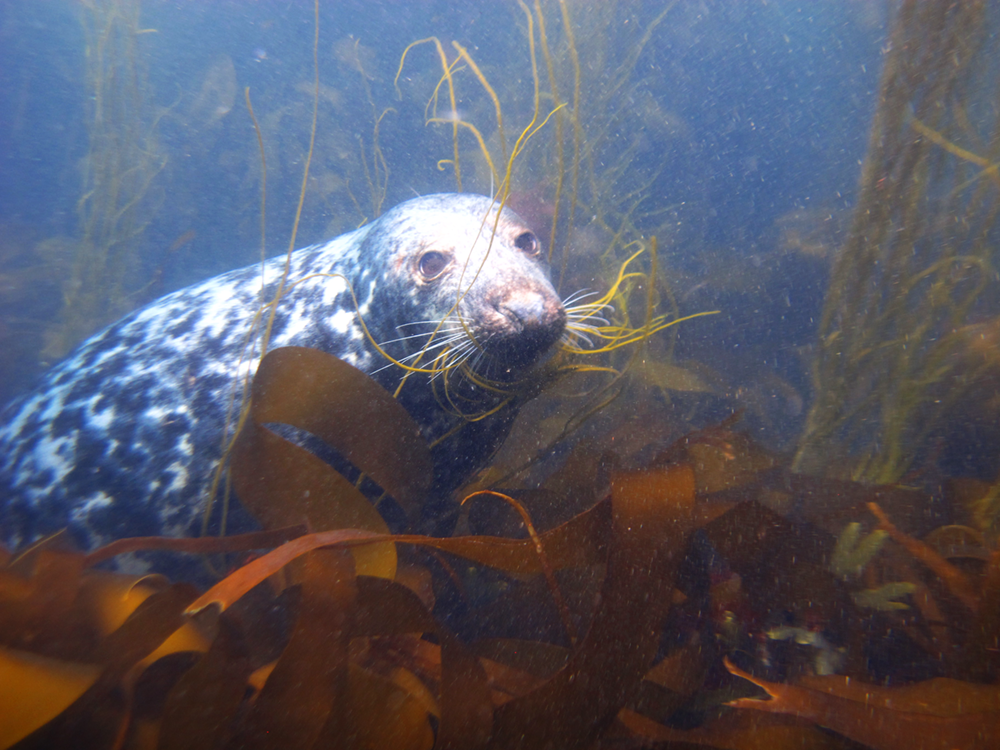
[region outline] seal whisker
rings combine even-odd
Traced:
[[[441,328],[436,331],[418,333],[400,337],[382,342],[379,345],[383,347],[388,344],[415,339],[423,337],[429,337],[436,334],[464,334],[464,330],[459,328]]]
[[[448,346],[455,342],[467,338],[463,332],[457,334],[453,334],[442,339],[438,340],[423,347],[419,350],[409,355],[400,361],[407,362],[418,357],[423,354],[426,354],[437,349]]]
[[[390,361],[388,363],[372,371],[369,375],[373,376],[396,365],[396,362]]]
[[[474,371],[478,371],[480,365],[485,355],[484,351],[480,350],[470,364],[470,368]]]
[[[573,330],[566,330],[560,340],[562,344],[580,346],[577,342],[583,340],[588,348],[593,348],[594,345],[592,340],[585,334],[579,331]]]
[[[573,321],[573,322],[567,324],[566,329],[572,331],[581,331],[588,332],[595,335],[600,335],[601,331],[599,327],[588,322]],[[596,319],[602,321],[606,326],[608,322],[601,319]]]
[[[478,372],[479,365],[483,360],[485,358],[487,346],[494,336],[492,334],[478,347],[478,353],[471,365],[472,369]],[[488,364],[492,364],[492,360],[487,360]]]
[[[413,334],[383,341],[379,343],[379,347],[384,347],[389,344],[421,338],[428,338],[433,334],[430,332],[420,332],[422,333]]]
[[[441,340],[425,346],[415,352],[395,361],[391,361],[387,364],[375,370],[371,374],[373,375],[388,369],[397,363],[405,365],[417,358],[433,350],[445,347],[457,340],[464,338],[465,334],[463,332],[451,335]],[[399,341],[404,339],[396,339],[395,341]],[[428,336],[431,334],[422,334]]]
[[[580,303],[582,304],[575,305],[565,308],[568,313],[579,314],[591,311],[598,311],[606,309],[614,309],[612,305],[608,304],[592,303]]]
[[[606,326],[611,324],[606,318],[594,315],[567,315],[567,327],[581,327],[596,328],[590,321],[596,322]]]
[[[449,349],[439,355],[434,362],[433,372],[428,380],[433,381],[442,375],[457,368],[468,355],[468,351],[460,351],[466,348],[463,346],[458,349]]]
[[[444,324],[455,324],[459,325],[463,322],[461,318],[453,316],[449,316],[435,320],[433,319],[414,321],[403,323],[396,326],[397,329],[415,325],[431,325],[438,326]]]
[[[589,297],[597,296],[598,292],[587,289],[582,289],[571,294],[562,301],[562,303],[565,308],[569,308],[573,304]]]
[[[614,307],[609,304],[586,303],[586,304],[577,305],[566,309],[567,315],[585,315],[592,314],[606,310],[610,312],[614,312]]]
[[[567,320],[583,320],[598,317],[602,319],[604,314],[610,314],[614,312],[614,308],[609,305],[585,305],[566,309]]]
[[[467,339],[458,346],[448,350],[446,358],[449,362],[450,367],[456,366],[466,359],[478,348],[473,341]]]
[[[467,339],[458,346],[448,350],[441,355],[443,362],[440,372],[435,373],[433,377],[436,377],[443,372],[455,369],[459,367],[470,358],[473,352],[479,348],[476,345],[472,340]]]

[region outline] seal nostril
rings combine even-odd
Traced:
[[[540,295],[520,295],[515,298],[507,300],[499,309],[502,314],[519,324],[521,329],[541,327],[545,325],[547,320],[545,301]]]

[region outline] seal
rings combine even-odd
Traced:
[[[13,549],[67,526],[78,545],[88,550],[118,537],[151,535],[185,536],[197,533],[213,473],[221,458],[227,408],[236,381],[248,368],[245,349],[248,326],[263,299],[272,299],[286,267],[285,255],[263,263],[226,273],[163,297],[96,334],[45,375],[36,389],[9,404],[0,418],[0,532]],[[371,375],[387,389],[396,390],[404,373],[397,362],[449,367],[463,362],[483,379],[512,381],[537,363],[565,332],[567,313],[550,281],[538,238],[512,210],[499,208],[490,198],[467,194],[441,194],[416,198],[396,206],[372,223],[326,243],[298,250],[290,255],[288,282],[276,310],[269,347],[306,346],[326,351]],[[436,496],[453,490],[500,445],[518,406],[514,400],[489,418],[473,422],[434,448]],[[398,397],[430,442],[448,434],[463,417],[446,408],[435,395],[435,375],[411,373]],[[466,396],[479,387],[467,378],[461,386]]]

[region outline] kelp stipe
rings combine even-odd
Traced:
[[[899,482],[929,450],[933,433],[948,421],[957,402],[991,368],[989,363],[964,356],[970,319],[990,308],[983,295],[995,273],[996,250],[991,238],[1000,203],[994,158],[1000,134],[1000,121],[991,113],[977,122],[969,119],[969,92],[995,88],[996,70],[977,63],[994,52],[987,44],[986,30],[995,24],[987,3],[974,2],[948,7],[905,1],[897,10],[864,165],[851,231],[835,262],[819,326],[819,348],[813,370],[815,395],[793,464],[800,471],[841,475],[878,483]],[[982,155],[957,144],[968,141],[986,143]]]
[[[139,50],[144,34],[156,33],[156,29],[144,29],[139,26],[140,0],[88,0],[80,4],[80,21],[86,41],[84,74],[89,96],[87,117],[88,151],[83,161],[82,192],[75,206],[82,234],[74,253],[71,275],[62,282],[63,303],[59,322],[47,330],[42,358],[50,361],[59,360],[82,340],[142,302],[143,290],[133,277],[138,269],[137,244],[163,201],[157,178],[167,165],[167,156],[156,141],[157,124],[167,110],[157,116],[151,107],[146,73]]]

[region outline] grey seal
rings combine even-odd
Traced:
[[[0,418],[0,529],[5,542],[15,548],[66,526],[80,546],[90,549],[116,538],[145,535],[196,535],[213,473],[220,460],[228,400],[243,366],[248,325],[263,298],[272,297],[287,262],[283,255],[261,264],[229,272],[167,295],[96,334],[44,375],[37,388],[8,405]],[[355,231],[291,254],[287,288],[275,312],[270,347],[306,346],[332,353],[395,391],[404,372],[372,344],[398,362],[453,365],[462,361],[482,378],[500,382],[515,380],[538,363],[565,333],[567,312],[551,283],[538,238],[515,213],[480,195],[438,194],[408,200]],[[487,459],[505,436],[518,406],[516,398],[487,419],[470,423],[434,448],[436,497],[444,496]],[[449,433],[463,417],[440,403],[432,373],[408,376],[398,397],[430,443]],[[491,395],[468,379],[459,384],[465,399],[481,397],[488,411]]]

